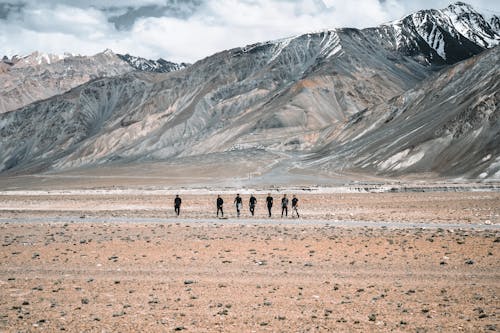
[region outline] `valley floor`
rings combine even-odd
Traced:
[[[266,219],[263,204],[265,193],[258,193],[257,220],[251,221],[245,208],[242,220],[236,220],[232,200],[235,193],[223,193],[229,220],[213,220],[215,194],[183,194],[182,219],[173,218],[172,195],[124,194],[74,194],[55,195],[26,193],[0,195],[0,331],[112,331],[264,332],[387,331],[404,332],[473,332],[500,329],[498,314],[500,288],[499,235],[500,192],[367,193],[298,193],[304,219]],[[364,222],[363,226],[349,225],[349,221]],[[382,223],[391,222],[393,227],[381,227]],[[249,195],[243,194],[245,204]]]

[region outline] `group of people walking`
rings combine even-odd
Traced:
[[[288,215],[289,200],[286,194],[284,194],[281,200],[281,217],[287,217]],[[217,213],[216,214],[218,218],[220,212],[220,217],[224,218],[224,211],[223,209],[224,201],[219,194],[216,200]],[[241,196],[237,194],[234,200],[237,216],[240,217],[243,206],[243,200]],[[291,201],[292,217],[300,217],[298,210],[298,199],[294,194]],[[256,197],[252,193],[249,199],[249,209],[251,216],[254,216],[257,203]],[[266,204],[268,212],[268,215],[271,219],[272,215],[272,209],[274,200],[270,193],[266,198]],[[177,194],[174,200],[174,209],[177,216],[181,215],[180,214],[180,209],[182,202],[181,198]]]

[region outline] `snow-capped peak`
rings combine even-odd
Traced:
[[[498,16],[494,15],[490,18],[478,12],[470,5],[463,2],[456,2],[441,10],[422,10],[395,21],[381,25],[385,29],[392,30],[393,44],[397,50],[404,50],[413,53],[423,52],[427,60],[432,63],[438,58],[442,59],[442,62],[451,63],[464,59],[473,54],[479,53],[482,49],[491,48],[500,43],[500,24]],[[422,49],[422,43],[419,39],[426,43],[430,49],[426,50]]]
[[[120,59],[126,62],[131,66],[136,69],[143,71],[164,73],[178,70],[183,69],[189,66],[189,64],[183,63],[179,64],[167,61],[161,58],[155,60],[151,60],[127,54],[124,55],[120,54],[116,54]]]
[[[476,12],[476,10],[470,5],[466,3],[458,1],[449,5],[445,10],[449,10],[458,13]]]
[[[26,56],[22,57],[17,61],[16,60],[15,66],[20,68],[25,67],[42,65],[51,64],[60,61],[73,55],[66,53],[62,55],[58,54],[43,53],[36,51]]]
[[[488,20],[471,6],[462,2],[458,2],[453,4],[442,10],[443,14],[450,18],[453,27],[463,36],[484,48],[490,48],[500,44],[500,37],[495,29],[493,29]]]

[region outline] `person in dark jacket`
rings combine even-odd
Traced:
[[[219,210],[221,213],[221,217],[224,217],[223,208],[223,199],[218,194],[216,202],[217,208],[217,217],[219,217]]]
[[[177,216],[181,215],[180,214],[180,208],[182,201],[180,197],[178,196],[180,195],[176,195],[175,199],[174,200],[174,209]]]
[[[268,195],[266,199],[267,206],[269,215],[270,218],[271,216],[271,211],[273,204],[273,198],[269,192]]]
[[[254,196],[253,194],[252,194],[249,200],[249,205],[250,211],[252,216],[254,216],[254,213],[257,200]]]
[[[281,216],[282,218],[284,213],[285,213],[287,217],[288,213],[288,205],[289,201],[285,193],[281,201],[282,211]]]
[[[235,203],[237,213],[237,217],[240,217],[240,213],[242,206],[242,199],[238,193],[234,200],[234,205]]]
[[[298,210],[298,200],[295,195],[293,195],[292,204],[292,216],[293,218],[295,212],[297,216],[297,218],[301,218],[300,217]]]

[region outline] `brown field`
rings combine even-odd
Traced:
[[[255,223],[249,221],[246,209],[241,223],[235,223],[233,201],[234,194],[224,194],[229,221],[206,220],[214,216],[214,195],[183,195],[182,219],[173,218],[172,195],[136,194],[0,195],[0,331],[11,332],[63,331],[76,332],[180,331],[195,332],[349,332],[353,331],[412,332],[471,332],[499,330],[500,289],[499,234],[500,194],[495,192],[469,192],[453,193],[428,193],[299,194],[303,220],[279,219],[265,220],[262,194],[258,195],[259,204]],[[380,222],[422,223],[425,228],[382,228]],[[373,221],[373,227],[336,226],[337,221]],[[137,218],[168,218],[143,222]],[[125,222],[113,221],[115,217],[125,218]],[[66,222],[53,222],[62,216]]]

